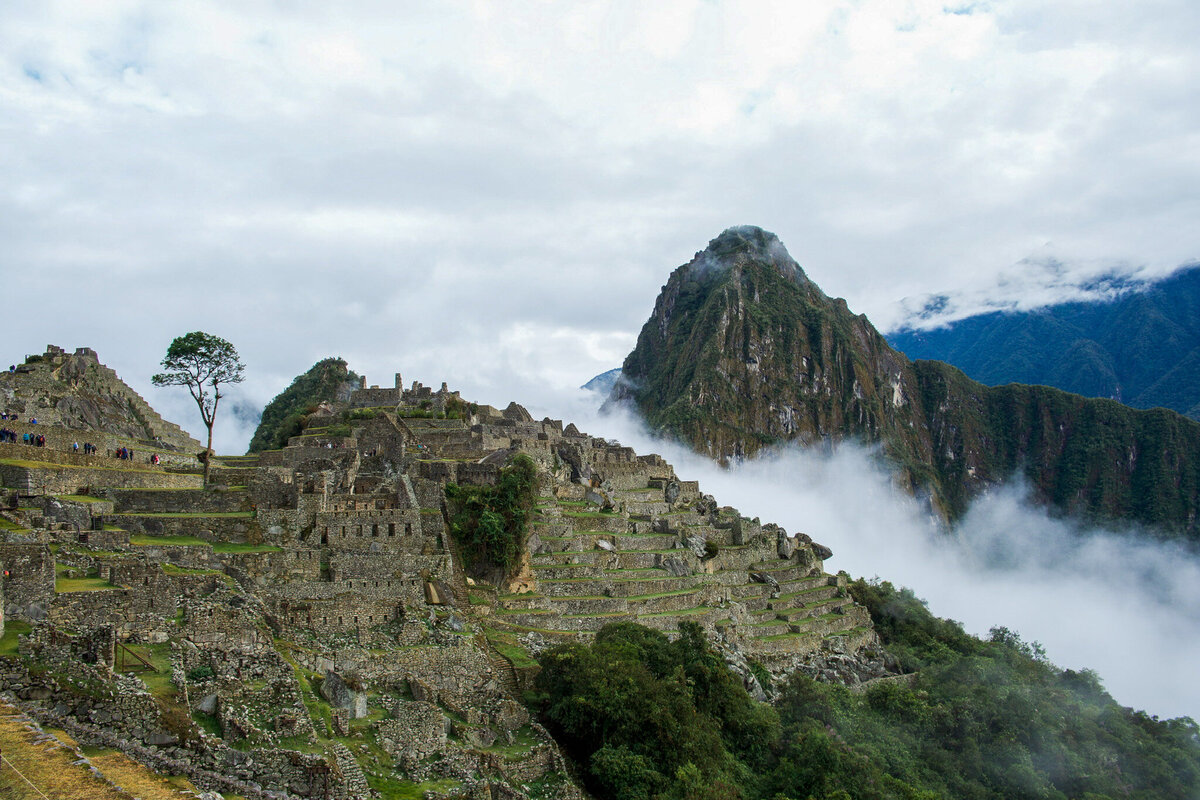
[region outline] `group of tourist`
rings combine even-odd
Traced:
[[[15,413],[4,412],[0,412],[0,420],[6,420],[19,421],[19,415]],[[29,424],[38,424],[36,417],[29,417]]]
[[[46,444],[46,439],[44,435],[40,435],[28,433],[22,433],[18,441],[17,433],[10,429],[0,429],[0,443],[7,442],[16,444],[19,441],[23,444],[39,447],[44,447]]]
[[[28,433],[17,434],[14,430],[3,428],[0,432],[0,443],[18,443],[38,447],[46,447],[46,439],[44,435]],[[76,441],[71,444],[71,452],[78,455],[81,451],[85,455],[94,455],[99,452],[98,448],[90,442],[80,443]],[[126,447],[120,447],[111,451],[114,458],[130,461],[134,460],[134,449]],[[153,453],[147,461],[153,465],[159,465],[163,462],[157,453]]]

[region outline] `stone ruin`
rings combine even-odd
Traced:
[[[218,460],[209,489],[199,486],[199,464],[183,460],[154,468],[47,447],[0,444],[4,615],[20,636],[18,652],[0,660],[3,686],[29,713],[82,741],[117,746],[156,769],[189,775],[201,787],[253,797],[366,798],[395,781],[444,797],[580,797],[557,745],[517,699],[537,672],[533,656],[556,643],[587,640],[607,622],[629,620],[672,634],[683,620],[699,623],[752,691],[764,697],[750,662],[778,675],[795,670],[852,684],[890,672],[867,614],[846,593],[845,576],[824,573],[827,548],[719,505],[657,455],[644,455],[550,419],[535,420],[515,402],[503,410],[464,402],[457,392],[403,384],[398,373],[393,388],[364,387],[309,418],[308,427],[280,450]],[[448,528],[445,486],[495,484],[503,465],[518,452],[534,458],[541,478],[539,500],[518,570],[504,575],[468,576]],[[95,355],[49,352],[32,370],[7,376],[16,394],[25,378]],[[45,429],[70,439],[71,429],[48,422]]]

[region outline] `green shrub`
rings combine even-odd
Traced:
[[[187,672],[187,680],[190,682],[199,682],[210,679],[214,676],[214,672],[211,666],[204,665],[192,669]]]
[[[533,509],[538,487],[537,465],[528,455],[518,454],[501,470],[496,486],[462,486],[447,483],[445,490],[450,513],[450,531],[463,549],[463,556],[468,566],[481,570],[492,568],[509,569],[516,564],[523,548],[529,517]]]

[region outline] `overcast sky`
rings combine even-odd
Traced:
[[[931,293],[949,292],[962,310],[986,302],[1052,300],[1083,278],[1113,269],[1160,275],[1198,256],[1200,9],[1190,2],[879,2],[314,2],[10,2],[0,17],[0,272],[6,290],[0,334],[8,362],[53,344],[90,347],[169,416],[197,430],[199,418],[183,390],[151,389],[149,380],[172,337],[198,328],[232,340],[249,366],[241,402],[259,407],[322,356],[341,355],[372,383],[389,384],[395,371],[496,405],[577,384],[622,361],[669,273],[728,225],[755,223],[777,233],[814,281],[886,329]],[[226,451],[244,448],[246,432],[218,418],[218,442]]]

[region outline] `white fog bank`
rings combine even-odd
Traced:
[[[1049,659],[1062,668],[1094,670],[1117,701],[1162,717],[1200,716],[1200,684],[1193,679],[1200,659],[1200,560],[1180,547],[1141,536],[1086,529],[1075,522],[1054,519],[1026,501],[1024,487],[1015,484],[978,499],[952,535],[941,531],[910,497],[892,487],[887,473],[866,449],[843,445],[833,455],[797,448],[725,469],[678,445],[652,438],[639,422],[625,415],[597,416],[592,393],[583,398],[560,397],[555,409],[530,409],[572,422],[591,435],[617,439],[642,454],[660,452],[682,479],[699,479],[702,491],[752,517],[806,533],[835,552],[825,569],[866,577],[876,576],[913,589],[937,615],[961,621],[969,632],[985,637],[992,626],[1004,626],[1044,646]]]

